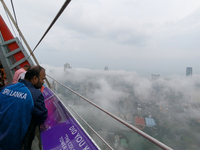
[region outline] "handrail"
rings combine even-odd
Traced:
[[[73,108],[65,101],[64,100],[61,96],[57,95],[56,96],[60,98],[64,104],[65,104],[79,117],[92,131],[102,140],[104,144],[108,146],[110,150],[114,150],[113,149],[100,135],[86,122]],[[52,89],[54,93],[58,93],[56,91]]]
[[[47,76],[61,85],[70,91],[83,99],[94,106],[110,116],[116,120],[120,122],[126,126],[142,136],[158,146],[159,147],[165,150],[172,150],[171,148],[166,145],[162,143],[156,139],[147,134],[135,127],[125,121],[109,112],[100,107],[86,98],[74,91],[68,87],[66,86],[62,83],[54,79],[48,75]]]

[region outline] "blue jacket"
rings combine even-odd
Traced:
[[[44,103],[44,98],[40,90],[36,89],[30,82],[23,80],[22,80],[18,83],[7,86],[6,85],[0,94],[0,150],[4,150],[5,149],[9,150],[13,149],[17,150],[22,148],[22,143],[26,134],[32,118],[34,119],[37,125],[38,125],[44,122],[47,116],[47,110]]]

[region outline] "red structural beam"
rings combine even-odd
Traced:
[[[6,24],[3,19],[1,15],[0,16],[0,31],[3,37],[4,41],[7,41],[13,39],[14,37]],[[18,61],[24,58],[25,57],[23,53],[21,51],[15,54],[14,55],[14,56],[16,60],[17,61]],[[9,44],[8,45],[8,49],[9,47],[10,51],[14,51],[15,49],[19,48],[16,42],[14,42]],[[30,65],[28,61],[26,61],[21,64],[20,65],[21,69],[24,65]]]

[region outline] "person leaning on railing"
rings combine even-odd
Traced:
[[[4,86],[3,90],[1,87],[0,98],[0,137],[0,149],[13,150],[29,149],[30,146],[35,135],[34,134],[36,126],[37,126],[44,122],[47,116],[47,110],[45,106],[44,99],[43,95],[39,89],[41,88],[44,83],[45,75],[45,69],[38,65],[39,66],[34,66],[26,72],[25,76],[25,80],[21,79],[18,83]]]

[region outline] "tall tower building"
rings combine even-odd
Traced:
[[[151,74],[151,78],[152,80],[156,80],[161,76],[159,74],[155,75],[157,74]]]
[[[186,76],[192,76],[192,67],[187,67],[186,70]]]
[[[108,69],[107,65],[104,69],[107,71]]]
[[[67,64],[64,64],[64,71],[67,69],[71,69],[72,68],[69,63],[65,63]]]

